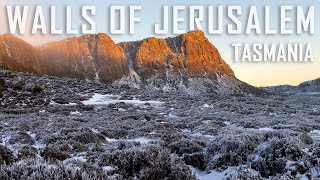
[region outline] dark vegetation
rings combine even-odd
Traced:
[[[11,74],[0,76],[0,83],[3,93],[0,106],[0,132],[2,138],[0,142],[0,179],[196,179],[197,173],[220,173],[228,179],[280,179],[319,178],[320,165],[319,130],[319,115],[310,113],[320,110],[319,97],[301,96],[279,96],[271,95],[267,98],[252,96],[229,96],[221,97],[215,94],[197,95],[190,95],[182,93],[167,93],[146,89],[124,88],[71,79],[61,79],[49,77],[38,77],[27,74]],[[85,105],[80,102],[91,98],[94,93],[119,95],[121,99],[128,100],[136,99],[143,100],[158,100],[166,103],[160,106],[152,106],[149,102],[141,105],[118,103],[104,105]]]

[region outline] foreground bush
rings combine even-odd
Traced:
[[[134,147],[126,149],[113,151],[115,152],[105,154],[100,157],[98,164],[102,166],[110,166],[115,167],[114,174],[119,174],[122,178],[127,179],[133,178],[142,179],[195,179],[189,167],[182,161],[170,155],[170,153],[168,150],[164,150],[162,147],[154,145],[147,145],[149,146],[138,147]]]
[[[304,152],[297,146],[298,142],[295,141],[288,138],[283,138],[281,139],[274,139],[257,149],[257,153],[258,153],[257,157],[254,157],[252,161],[252,168],[255,170],[259,171],[262,176],[265,177],[274,176],[277,174],[281,174],[285,171],[286,165],[287,160],[294,161],[298,161],[304,156]]]
[[[14,157],[12,152],[6,147],[2,145],[0,145],[0,165],[6,164],[10,164],[14,161]]]
[[[12,165],[8,166],[2,166],[0,169],[0,179],[35,179],[39,180],[56,179],[91,180],[91,179],[100,180],[108,179],[107,174],[100,168],[91,168],[89,169],[85,167],[87,165],[81,165],[81,164],[77,167],[60,164],[49,164],[35,160],[29,160],[22,163]]]
[[[207,151],[207,155],[206,160],[207,158],[206,167],[208,169],[214,169],[223,168],[226,166],[237,166],[242,164],[246,164],[247,161],[249,157],[255,149],[259,144],[259,138],[256,136],[250,136],[246,135],[248,136],[236,136],[228,138],[229,139],[223,138],[219,138],[213,141],[209,146]]]

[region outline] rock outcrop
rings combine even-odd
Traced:
[[[202,31],[194,31],[172,38],[163,39],[149,38],[141,41],[131,42],[125,42],[120,44],[123,48],[129,62],[130,68],[134,69],[143,80],[148,79],[158,73],[167,75],[167,77],[174,76],[178,76],[183,79],[186,79],[190,77],[194,77],[199,78],[199,77],[226,76],[234,79],[234,73],[230,67],[222,59],[218,51],[215,46],[211,44]]]

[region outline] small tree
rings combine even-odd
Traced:
[[[3,96],[3,92],[2,92],[4,88],[5,84],[5,80],[2,78],[0,78],[0,98],[4,97]]]

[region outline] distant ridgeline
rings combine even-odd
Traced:
[[[107,34],[87,35],[79,37],[74,37],[59,41],[46,44],[39,47],[35,47],[12,35],[6,34],[0,37],[0,66],[5,69],[14,71],[27,72],[42,75],[46,75],[92,80],[110,84],[115,83],[121,84],[126,83],[135,83],[141,85],[148,85],[165,90],[176,89],[180,89],[215,92],[220,94],[241,93],[249,92],[254,93],[260,92],[259,90],[238,80],[229,66],[221,57],[215,46],[211,44],[202,31],[191,31],[191,32],[172,38],[162,39],[152,38],[148,38],[141,41],[131,42],[127,42],[116,44]]]

